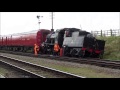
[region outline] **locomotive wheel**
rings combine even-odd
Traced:
[[[93,53],[91,51],[89,57],[92,57]]]
[[[86,57],[85,56],[85,51],[86,50],[82,51],[82,58]]]
[[[102,59],[103,59],[103,53],[102,51],[99,55],[99,58]]]
[[[75,52],[74,49],[71,49],[70,54],[71,57],[74,57]]]
[[[101,59],[103,59],[103,55],[100,54],[99,57]]]
[[[85,49],[83,52],[81,49],[79,56],[77,57],[81,57],[84,58],[85,56]]]

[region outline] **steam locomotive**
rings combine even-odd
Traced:
[[[92,34],[86,31],[81,30],[76,28],[61,28],[63,29],[58,29],[54,32],[51,32],[51,33],[47,35],[46,40],[43,44],[43,50],[45,54],[53,54],[54,52],[54,44],[57,43],[58,43],[58,44],[63,50],[63,56],[79,57],[97,57],[102,58],[104,53],[104,51],[105,41],[103,40],[99,40],[94,37],[93,36]]]

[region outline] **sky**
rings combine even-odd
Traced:
[[[114,29],[118,29],[120,28],[120,24],[119,19],[120,19],[119,12],[54,12],[54,16],[53,27],[56,31],[56,29],[65,28],[79,28],[90,32],[93,31],[107,30]],[[39,26],[38,24],[38,20],[36,16],[38,15],[43,16],[40,20],[41,21],[40,28],[45,29],[50,29],[52,28],[51,17],[51,12],[0,12],[0,34],[3,35],[13,34],[18,33],[27,32],[35,30],[38,30]]]

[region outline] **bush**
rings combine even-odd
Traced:
[[[118,60],[120,60],[120,36],[115,36],[117,37],[111,36],[109,37],[97,37],[98,39],[105,40],[106,41],[105,46],[104,60],[105,59]]]

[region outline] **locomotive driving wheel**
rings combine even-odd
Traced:
[[[84,58],[85,56],[85,50],[81,50],[78,57],[80,57]]]
[[[99,58],[102,59],[103,59],[103,51],[99,54]]]

